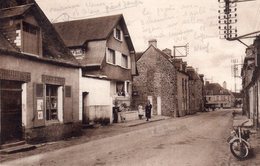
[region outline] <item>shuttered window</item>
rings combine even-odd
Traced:
[[[65,86],[65,97],[71,97],[71,86]]]
[[[33,119],[34,123],[34,127],[38,127],[46,125],[45,124],[45,106],[44,102],[45,104],[44,93],[44,88],[45,88],[44,84],[34,84],[34,117]]]

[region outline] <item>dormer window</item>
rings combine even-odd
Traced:
[[[37,35],[38,29],[39,28],[35,26],[25,22],[23,22],[23,31],[34,35]]]
[[[36,55],[40,55],[40,49],[41,51],[40,45],[41,47],[40,40],[40,29],[39,27],[26,22],[22,22],[22,27],[23,28],[19,27],[21,31],[22,28],[22,35],[18,35],[17,38],[22,37],[21,40],[21,51],[27,53]],[[20,30],[16,31],[19,32],[19,31]]]
[[[122,31],[120,29],[116,28],[114,30],[114,37],[118,40],[122,41]]]

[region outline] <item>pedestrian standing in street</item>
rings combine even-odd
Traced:
[[[138,115],[140,120],[141,120],[144,114],[143,106],[141,105],[139,105],[138,108]]]
[[[149,100],[148,100],[146,105],[145,108],[145,115],[147,119],[146,121],[150,121],[149,120],[151,117],[151,112],[152,106]]]

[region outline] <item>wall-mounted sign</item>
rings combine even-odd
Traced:
[[[43,99],[37,99],[37,111],[42,111],[43,109]]]
[[[38,120],[42,120],[43,118],[43,111],[38,111]]]

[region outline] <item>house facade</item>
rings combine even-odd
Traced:
[[[1,133],[0,144],[6,144],[23,140],[30,142],[39,142],[52,141],[80,134],[81,130],[80,124],[79,105],[79,80],[78,80],[80,72],[78,63],[68,49],[67,49],[52,25],[36,3],[33,1],[29,4],[13,1],[8,1],[6,5],[1,4],[0,15],[0,112],[1,116],[0,133]]]
[[[229,108],[233,107],[234,102],[234,98],[233,94],[226,89],[222,87],[217,83],[210,83],[207,81],[206,80],[205,89],[205,107],[208,108],[212,108],[213,110],[216,108]]]
[[[135,56],[135,52],[123,15],[114,15],[103,17],[95,18],[65,22],[55,23],[54,26],[69,49],[81,65],[80,88],[79,96],[80,96],[80,113],[82,117],[83,123],[92,123],[93,121],[106,120],[112,122],[113,118],[112,109],[115,104],[122,106],[126,109],[130,109],[132,89],[132,78],[136,73]]]
[[[197,112],[205,110],[204,109],[204,98],[203,91],[204,81],[203,79],[204,75],[198,74],[194,68],[190,66],[188,67],[187,68],[187,72],[189,76],[188,84],[189,90],[189,105],[188,114],[193,114]]]
[[[187,64],[185,61],[184,63],[182,59],[173,59],[173,62],[177,71],[177,88],[178,108],[175,116],[177,117],[181,117],[186,115],[189,114],[189,77],[187,71]]]
[[[259,111],[260,105],[259,99],[260,91],[260,87],[259,89],[260,83],[260,72],[259,68],[260,64],[260,54],[259,56],[260,50],[260,38],[258,35],[254,41],[254,42],[250,47],[246,49],[246,55],[244,60],[243,67],[241,72],[242,80],[243,92],[244,96],[243,101],[243,113],[245,114],[252,120],[255,127],[259,127],[260,117]]]
[[[146,106],[147,100],[150,100],[151,104],[153,105],[152,112],[154,115],[175,116],[178,108],[177,101],[177,71],[174,66],[171,60],[171,56],[157,48],[157,40],[150,40],[148,48],[142,53],[137,54],[137,64],[138,76],[134,76],[133,87],[133,109],[137,109],[138,105]]]

